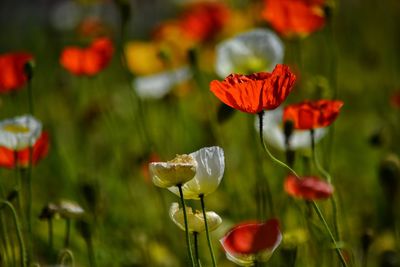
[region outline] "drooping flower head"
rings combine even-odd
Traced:
[[[194,211],[190,208],[186,207],[187,218],[188,222],[188,231],[192,233],[194,232],[201,233],[205,231],[205,220],[202,212],[196,210]],[[184,218],[183,209],[179,209],[179,203],[173,202],[170,208],[169,214],[172,221],[180,228],[185,231]],[[214,230],[222,223],[222,219],[220,217],[217,213],[211,211],[207,211],[206,214],[208,228],[209,232]]]
[[[308,130],[323,127],[329,126],[336,119],[339,114],[339,112],[344,103],[338,100],[319,100],[317,101],[304,101],[300,103],[296,104],[289,105],[284,109],[283,120],[286,121],[291,120],[294,124],[294,129]]]
[[[308,200],[314,200],[327,199],[332,195],[334,190],[331,184],[318,178],[313,176],[307,177],[303,177],[300,179],[292,175],[288,175],[285,180],[284,184],[284,188],[287,193],[291,196]]]
[[[84,48],[73,46],[66,47],[62,52],[60,58],[60,64],[67,70],[73,74],[81,76],[91,76],[95,75],[104,69],[108,65],[111,60],[113,53],[114,49],[112,41],[109,38],[103,37],[94,40],[88,47]]]
[[[28,78],[25,73],[24,68],[29,61],[33,60],[33,56],[31,54],[23,52],[13,53],[4,54],[0,55],[0,93],[7,93],[11,91],[17,90],[26,84]]]
[[[265,112],[263,119],[263,136],[266,141],[273,146],[278,149],[284,151],[287,149],[285,142],[285,138],[283,118],[283,108],[279,107],[277,109]],[[295,129],[291,134],[288,141],[288,148],[295,150],[305,148],[309,148],[311,145],[310,133],[308,131]],[[316,143],[322,139],[326,135],[327,131],[325,128],[320,128],[316,129],[315,128],[314,139]],[[259,130],[259,118],[255,118],[255,126],[258,132]]]
[[[273,28],[279,33],[285,36],[306,36],[311,33],[320,29],[325,25],[325,18],[323,9],[325,0],[264,0],[265,6],[262,15],[265,20],[270,23]]]
[[[0,166],[8,168],[23,167],[27,167],[29,163],[30,150],[32,146],[32,163],[35,164],[47,155],[49,148],[49,137],[47,133],[42,131],[42,124],[32,116],[26,115],[27,116],[22,116],[4,120],[0,122]]]
[[[277,35],[272,31],[265,29],[256,29],[240,34],[219,44],[217,47],[215,68],[217,74],[221,77],[225,77],[232,73],[250,74],[255,72],[268,71],[272,71],[275,65],[282,63],[284,54],[284,45]]]
[[[232,74],[225,78],[222,82],[215,80],[210,83],[210,89],[222,102],[231,107],[239,110],[243,112],[257,114],[264,110],[272,110],[279,106],[286,98],[292,89],[296,78],[287,65],[277,64],[272,73],[265,72],[255,73],[250,75]]]
[[[242,266],[251,266],[255,260],[260,261],[267,261],[275,250],[279,245],[282,239],[282,235],[280,231],[278,219],[271,219],[265,222],[241,223],[236,226],[225,235],[220,241],[226,253],[228,259]]]
[[[183,192],[184,199],[198,199],[202,196],[205,196],[215,191],[219,185],[223,177],[225,165],[224,153],[223,149],[217,146],[211,147],[206,147],[194,152],[189,155],[193,158],[197,165],[196,170],[196,174],[193,179],[185,183],[182,188]],[[179,196],[179,192],[176,187],[170,187],[169,190]]]
[[[209,40],[213,37],[220,32],[227,22],[229,17],[229,9],[224,4],[216,2],[200,2],[196,3],[193,3],[187,6],[182,14],[179,19],[180,24],[183,32],[185,36],[196,41],[203,42]]]
[[[192,179],[196,173],[196,168],[197,164],[195,160],[191,156],[187,155],[177,155],[173,160],[165,162],[153,162],[149,164],[149,170],[154,184],[159,187],[166,188],[173,186],[182,185],[186,182]]]

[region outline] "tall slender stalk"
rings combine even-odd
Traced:
[[[191,246],[189,233],[188,226],[187,216],[186,209],[186,205],[185,205],[183,193],[181,184],[178,184],[177,186],[179,190],[182,208],[183,210],[184,219],[185,229],[186,241],[188,252],[191,262],[192,266],[195,267],[196,265],[194,261],[192,250]]]
[[[347,264],[341,252],[341,251],[337,245],[337,242],[330,229],[325,219],[316,202],[312,201],[313,206],[319,218],[323,224],[331,240],[334,245],[336,251],[341,262],[344,267],[347,267]],[[301,179],[299,175],[290,167],[286,164],[274,157],[268,149],[266,145],[262,136],[262,129],[263,124],[262,122],[264,110],[258,114],[259,115],[260,137],[262,145],[265,151],[273,161],[284,167],[290,171],[294,175],[299,179]]]
[[[195,257],[199,267],[201,266],[201,263],[199,255],[198,240],[198,234],[197,232],[193,232],[194,243],[195,253]]]
[[[201,194],[199,197],[200,197],[201,207],[202,205],[202,211],[204,219],[205,225],[206,235],[209,249],[212,260],[213,267],[216,267],[216,262],[213,250],[211,241],[209,232],[207,219],[206,215],[204,199],[204,195]]]
[[[70,233],[71,223],[71,219],[66,217],[65,222],[66,220],[65,231],[64,248],[68,248],[69,247],[70,239]]]
[[[20,253],[21,267],[27,267],[27,257],[24,240],[23,239],[21,228],[17,213],[16,212],[13,206],[10,202],[2,200],[0,200],[0,203],[8,207],[11,212],[13,216],[14,222],[16,229],[20,247]]]

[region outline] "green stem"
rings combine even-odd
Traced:
[[[258,114],[259,118],[259,125],[260,139],[262,146],[264,150],[271,159],[278,164],[283,167],[287,169],[297,177],[299,178],[299,175],[290,167],[286,164],[275,157],[273,156],[267,147],[264,140],[263,135],[263,119],[264,111],[262,111]]]
[[[48,218],[48,237],[49,249],[51,253],[53,250],[53,225],[52,218]]]
[[[200,197],[200,199],[202,210],[203,215],[205,224],[206,235],[209,249],[212,260],[213,267],[216,267],[216,262],[213,250],[211,241],[209,232],[207,219],[206,215],[204,199],[204,195],[201,194],[199,197]]]
[[[191,262],[192,266],[196,267],[194,260],[191,246],[190,242],[190,238],[189,234],[187,217],[186,208],[184,200],[183,192],[181,184],[177,185],[177,186],[179,190],[182,208],[183,210],[184,218],[185,230],[186,240],[188,252]]]
[[[23,267],[27,267],[27,256],[24,242],[23,238],[20,224],[17,213],[16,212],[13,206],[10,202],[2,200],[0,200],[0,203],[8,207],[11,212],[13,216],[15,227],[16,227],[17,235],[20,244],[20,248],[21,266]]]
[[[27,214],[26,214],[28,230],[28,266],[31,261],[33,253],[32,249],[33,247],[32,220],[32,174],[33,154],[33,149],[32,145],[30,145],[29,150],[29,162],[27,180],[28,187],[27,194],[27,201],[26,199],[27,205]]]
[[[96,267],[95,255],[94,251],[93,242],[91,237],[89,237],[86,241],[87,248],[88,252],[89,261],[90,265],[90,267]]]
[[[28,79],[27,86],[28,84],[28,103],[29,113],[33,116],[34,116],[34,112],[33,95],[32,84],[31,79]]]
[[[65,237],[64,244],[64,248],[68,248],[69,246],[70,240],[70,236],[71,220],[68,218],[64,219],[66,220]]]
[[[340,248],[337,245],[337,243],[334,236],[331,231],[323,215],[316,202],[314,201],[312,201],[312,203],[313,207],[319,218],[322,222],[331,240],[334,245],[336,252],[342,264],[342,266],[347,267],[347,264],[342,253],[341,252]]]
[[[59,255],[59,259],[58,261],[61,266],[66,266],[66,263],[69,258],[71,265],[71,267],[73,267],[75,266],[75,261],[74,256],[71,250],[67,249],[65,249],[61,251]]]
[[[195,253],[196,260],[198,264],[198,266],[201,266],[201,263],[199,255],[198,240],[198,234],[197,232],[193,232],[194,243]]]
[[[315,142],[315,133],[313,129],[310,130],[311,139],[312,155],[314,163],[317,169],[322,175],[326,177],[326,178],[330,185],[332,182],[332,178],[328,171],[325,170],[319,162],[316,149]],[[336,199],[333,195],[330,199],[331,204],[332,208],[333,221],[335,230],[336,238],[340,240],[340,233],[338,223],[337,204]]]

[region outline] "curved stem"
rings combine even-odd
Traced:
[[[179,184],[177,186],[179,190],[181,202],[182,207],[184,216],[185,231],[187,247],[188,248],[188,252],[191,262],[192,266],[196,266],[194,260],[191,246],[190,242],[190,238],[189,234],[187,217],[186,208],[183,195],[182,187],[183,186]]]
[[[76,266],[75,265],[75,261],[74,256],[71,250],[67,249],[65,249],[61,251],[59,255],[59,259],[58,261],[61,266],[66,266],[66,263],[69,258],[72,267]]]
[[[208,225],[205,208],[204,199],[204,195],[199,195],[200,199],[202,210],[203,215],[205,224],[206,235],[208,244],[213,266],[216,267],[216,262],[213,250],[211,241],[209,232]]]
[[[314,163],[314,164],[319,172],[324,176],[325,176],[329,184],[333,183],[332,182],[332,178],[328,171],[325,170],[319,162],[317,155],[317,153],[315,143],[315,133],[313,129],[310,130],[311,139],[312,155]],[[330,200],[332,208],[333,221],[335,230],[336,238],[340,239],[340,233],[338,224],[337,205],[336,199],[334,195],[330,198]]]
[[[20,223],[16,212],[13,206],[10,202],[2,200],[0,200],[0,203],[8,207],[11,212],[13,216],[15,227],[16,227],[17,235],[20,244],[20,248],[21,266],[23,267],[27,267],[27,256],[25,246],[23,239],[22,234]]]
[[[312,201],[313,207],[316,212],[318,216],[322,222],[331,240],[335,247],[335,250],[341,262],[344,267],[347,267],[347,264],[342,253],[341,252],[340,248],[337,245],[335,238],[332,233],[319,207],[315,201]]]
[[[278,164],[283,167],[287,169],[293,174],[297,177],[299,178],[299,175],[290,167],[286,164],[275,157],[272,154],[267,147],[264,140],[263,135],[263,119],[264,111],[258,113],[259,119],[259,125],[260,139],[262,146],[264,150],[271,159]]]

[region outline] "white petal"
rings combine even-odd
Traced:
[[[35,143],[40,136],[42,131],[42,123],[30,115],[21,116],[4,120],[0,122],[0,146],[3,146],[13,150],[19,150],[24,149],[35,144]],[[23,128],[27,131],[13,131],[9,129],[10,127],[17,128]]]
[[[263,136],[267,143],[280,150],[285,151],[285,138],[283,130],[283,109],[280,107],[277,109],[265,112],[263,118]],[[311,146],[310,132],[307,130],[294,130],[290,138],[289,142],[290,148],[295,150],[305,148],[310,148]],[[326,135],[327,131],[325,128],[319,128],[315,130],[315,142],[317,143]],[[257,115],[255,122],[256,130],[259,131],[259,119]]]
[[[144,76],[137,77],[133,82],[133,86],[135,90],[139,97],[144,99],[149,98],[159,99],[163,97],[170,92],[171,89],[176,85],[182,82],[187,80],[191,77],[191,73],[189,67],[184,67],[175,70],[158,73],[154,75]]]
[[[271,71],[277,63],[282,63],[284,54],[284,45],[277,35],[272,31],[265,29],[254,29],[256,30],[249,31],[236,36],[223,42],[217,46],[216,64],[215,66],[216,72],[220,77],[224,78],[232,73],[238,73],[238,69],[240,66],[244,66],[250,63],[249,60],[256,60],[262,63],[262,68],[254,71],[258,72],[263,71]]]
[[[215,191],[219,185],[223,177],[225,166],[225,161],[223,149],[216,146],[203,148],[190,154],[195,160],[197,164],[196,174],[193,179],[186,183],[182,187],[185,200],[186,199],[199,199],[199,195],[207,195]],[[168,188],[170,191],[178,195],[180,195],[176,188],[172,187],[173,188]]]

